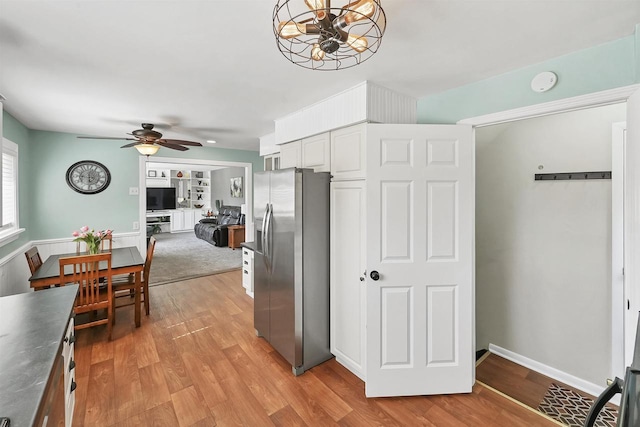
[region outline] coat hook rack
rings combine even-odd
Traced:
[[[605,179],[611,179],[611,171],[598,171],[594,172],[577,172],[559,173],[555,173],[535,174],[535,181],[554,180],[582,180]]]

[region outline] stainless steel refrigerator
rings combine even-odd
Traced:
[[[331,358],[329,343],[329,192],[330,174],[325,172],[317,173],[310,169],[291,168],[254,174],[254,218],[255,224],[254,287],[254,325],[257,335],[265,338],[292,366],[293,374],[298,375],[310,368]]]

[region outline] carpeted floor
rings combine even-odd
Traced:
[[[216,247],[203,240],[196,238],[193,232],[183,233],[162,233],[154,235],[157,240],[150,272],[150,285],[164,284],[186,279],[214,274],[234,269],[240,268],[242,263],[242,253],[240,249],[233,250],[227,247]]]

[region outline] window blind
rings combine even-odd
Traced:
[[[11,228],[16,227],[17,197],[17,156],[10,152],[3,150],[2,157],[2,229]]]

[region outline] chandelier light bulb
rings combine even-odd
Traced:
[[[304,0],[307,7],[315,13],[318,20],[323,20],[326,16],[326,4],[325,0]]]
[[[311,52],[311,56],[313,60],[317,61],[321,61],[324,59],[325,53],[321,48],[319,44],[317,43],[315,44],[314,44]]]
[[[368,42],[366,38],[366,37],[357,36],[355,35],[349,34],[348,38],[347,38],[346,42],[351,48],[360,53],[364,52],[368,47]]]
[[[336,19],[334,24],[338,28],[344,28],[353,23],[364,19],[368,19],[372,17],[376,10],[375,4],[373,0],[362,0],[352,5],[347,5],[348,11],[343,15],[337,18]]]
[[[281,38],[285,39],[289,39],[297,37],[301,35],[306,34],[306,25],[297,23],[293,21],[287,21],[285,22],[280,22],[278,26],[278,33]]]

